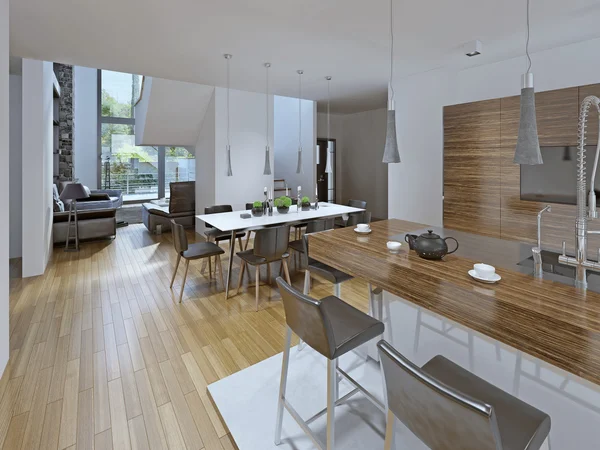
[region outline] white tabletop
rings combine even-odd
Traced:
[[[250,210],[246,210],[195,216],[197,219],[201,220],[222,231],[245,230],[258,229],[273,225],[298,222],[304,222],[315,219],[329,217],[334,217],[364,211],[363,209],[329,203],[323,202],[319,202],[319,209],[313,209],[306,211],[298,211],[295,205],[290,206],[288,213],[283,214],[279,214],[275,207],[272,216],[266,215],[244,219],[239,216],[245,213],[250,214]]]

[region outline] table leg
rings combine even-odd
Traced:
[[[232,230],[230,241],[230,250],[229,255],[228,268],[227,279],[225,288],[226,298],[227,300],[230,284],[233,264],[233,259],[235,251],[235,245],[236,231]]]

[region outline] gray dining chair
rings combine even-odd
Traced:
[[[216,257],[215,272],[215,276],[217,268],[219,268],[221,284],[225,290],[222,265],[220,255],[224,253],[224,250],[214,243],[210,242],[201,242],[189,244],[185,230],[183,226],[175,222],[175,220],[171,220],[172,239],[174,247],[177,253],[177,260],[170,285],[171,290],[172,289],[181,258],[186,260],[185,271],[179,298],[179,302],[181,303],[187,277],[190,260]]]
[[[392,449],[395,418],[399,420],[426,445],[433,450],[539,450],[549,436],[551,421],[550,416],[471,373],[440,355],[433,358],[422,367],[418,367],[402,355],[387,342],[382,340],[378,344],[380,359],[386,386],[388,407],[385,450]]]
[[[347,206],[356,208],[365,209],[367,208],[367,202],[362,200],[352,200],[352,199],[348,201]],[[337,217],[335,221],[335,227],[339,228],[348,226],[347,225],[347,220],[345,220],[341,217]],[[360,213],[352,213],[347,216],[351,217],[353,215],[358,214]]]
[[[280,261],[287,280],[290,282],[289,271],[287,260],[289,258],[288,247],[290,230],[288,225],[262,229],[257,231],[255,236],[253,249],[243,251],[236,253],[242,261],[239,274],[237,292],[239,292],[243,277],[244,271],[247,265],[255,266],[255,293],[256,311],[258,311],[260,278],[260,266],[267,265],[267,275],[269,283],[271,275],[270,266],[272,262]]]
[[[334,218],[327,218],[325,219],[319,219],[313,220],[307,223],[306,228],[305,234],[307,234],[333,229],[334,227]],[[290,250],[291,250],[305,262],[304,253],[305,255],[305,248],[304,239],[300,238],[290,242],[289,245]],[[299,265],[296,265],[297,270]]]
[[[319,449],[333,450],[335,439],[335,406],[342,404],[339,395],[339,382],[341,376],[353,385],[354,389],[343,397],[344,401],[360,391],[379,409],[385,411],[384,405],[338,366],[338,358],[380,335],[384,332],[384,324],[341,300],[334,295],[318,300],[302,294],[278,276],[277,281],[282,296],[287,326],[278,399],[275,438],[275,445],[281,444],[282,427],[284,408],[286,409]],[[292,331],[309,346],[327,359],[327,407],[309,419],[303,420],[286,398],[286,391],[289,367],[291,340]],[[327,414],[327,441],[325,447],[310,429],[308,424],[325,413]]]
[[[214,242],[218,245],[220,242],[225,241],[229,242],[231,238],[231,232],[225,232],[213,227],[209,224],[205,222],[205,236],[208,242]],[[219,213],[232,212],[233,210],[232,205],[212,205],[214,206],[205,207],[204,214],[215,214]],[[243,250],[242,239],[246,234],[245,232],[240,232],[235,234],[241,251]],[[211,277],[212,267],[211,258],[208,258],[209,274]],[[201,273],[204,273],[206,266],[206,262],[204,262],[201,269]]]
[[[356,227],[359,223],[363,223],[370,224],[371,222],[371,211],[365,211],[363,212],[350,214],[346,223],[346,227]]]

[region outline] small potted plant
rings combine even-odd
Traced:
[[[305,196],[301,198],[301,207],[303,211],[311,210],[310,209],[311,205],[309,197]]]
[[[253,201],[252,214],[253,216],[257,217],[261,217],[263,214],[263,202],[259,201],[255,201],[254,203]]]
[[[277,209],[278,213],[283,214],[287,213],[289,211],[289,207],[292,205],[292,201],[289,197],[285,196],[281,196],[283,197],[276,198],[274,202]]]

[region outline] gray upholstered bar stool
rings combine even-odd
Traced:
[[[225,290],[225,285],[223,279],[223,271],[220,256],[225,251],[213,242],[203,242],[188,244],[186,233],[184,227],[180,224],[176,223],[175,220],[171,220],[171,224],[173,244],[177,252],[177,260],[170,286],[172,288],[181,258],[185,258],[186,262],[185,271],[179,298],[179,302],[181,303],[189,266],[190,260],[206,258],[216,257],[215,271],[219,268],[221,283]]]
[[[290,283],[289,270],[287,260],[289,256],[288,250],[289,236],[290,230],[288,225],[262,229],[257,231],[255,236],[253,249],[236,253],[242,259],[238,281],[237,291],[239,292],[244,272],[246,265],[250,265],[255,266],[255,271],[256,285],[255,289],[256,305],[256,311],[258,311],[260,278],[260,266],[267,264],[267,274],[270,284],[271,278],[270,263],[280,260],[287,280]]]
[[[338,366],[338,358],[380,335],[384,332],[384,324],[334,296],[329,296],[319,301],[302,294],[278,277],[277,282],[283,299],[287,328],[283,357],[275,436],[275,445],[281,444],[281,437],[284,407],[288,411],[319,450],[334,450],[335,407],[340,405],[356,393],[361,392],[376,406],[384,412],[384,407],[381,403]],[[303,420],[286,398],[286,389],[289,364],[292,331],[309,346],[322,355],[327,358],[327,407],[309,419]],[[327,442],[325,447],[307,425],[325,413],[327,414]],[[355,388],[343,397],[339,398],[339,374],[352,384]]]
[[[399,419],[423,442],[433,450],[539,450],[549,435],[551,424],[550,416],[487,382],[440,355],[436,356],[420,368],[403,356],[385,341],[379,341],[378,347],[387,390],[388,409],[385,450],[392,449],[395,417]]]

